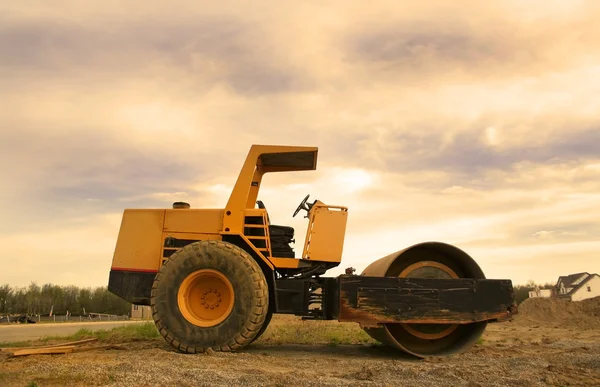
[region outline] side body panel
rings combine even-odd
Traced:
[[[302,259],[313,261],[341,263],[348,213],[347,208],[338,206],[329,206],[319,203],[314,205],[310,212],[308,227]]]
[[[224,211],[217,209],[167,209],[165,212],[164,231],[168,232],[212,234],[220,234],[223,224],[223,217]]]
[[[163,227],[165,216],[165,210],[158,210],[128,209],[124,211],[112,263],[112,270],[132,271],[143,272],[157,272],[159,265],[159,258],[162,254],[162,239]]]
[[[182,239],[191,240],[219,239],[223,220],[223,210],[203,209],[196,210],[186,209],[167,210],[157,209],[128,209],[124,211],[111,268],[115,270],[141,271],[145,272],[152,271],[156,272],[162,263],[163,251],[166,246],[165,239],[169,236]]]
[[[223,210],[160,209],[128,209],[124,211],[110,271],[108,289],[113,293],[130,302],[141,305],[150,305],[151,288],[157,271],[167,258],[180,248],[195,241],[202,240],[221,239],[219,232],[222,226]]]

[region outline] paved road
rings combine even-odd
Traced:
[[[95,331],[95,330],[110,329],[128,324],[140,323],[143,321],[113,321],[111,322],[86,322],[46,324],[29,324],[7,325],[0,325],[0,342],[15,342],[39,339],[48,336],[60,336],[72,334],[83,328]]]

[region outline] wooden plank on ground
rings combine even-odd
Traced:
[[[28,349],[32,349],[51,348],[67,346],[75,345],[79,345],[96,341],[99,339],[95,338],[91,338],[89,339],[85,339],[77,341],[63,343],[47,345],[34,346],[20,347],[12,347],[0,348],[0,352],[14,352],[15,350]]]
[[[13,352],[11,356],[25,356],[29,355],[52,354],[64,354],[72,352],[76,347],[74,346],[62,346],[64,347],[43,348],[39,348],[21,349]]]

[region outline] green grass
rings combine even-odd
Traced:
[[[53,336],[47,337],[43,340],[51,341],[60,340],[79,340],[91,338],[96,338],[102,342],[124,342],[142,340],[151,340],[161,338],[161,337],[153,322],[146,322],[148,323],[132,324],[107,330],[94,330],[94,331],[84,328],[81,329],[74,334],[69,336]]]
[[[376,340],[371,339],[356,323],[340,323],[336,321],[303,321],[299,318],[294,316],[277,316],[273,318],[269,327],[255,343],[267,345],[296,344],[315,344],[334,345],[361,344],[375,344]],[[140,341],[163,340],[153,322],[148,322],[137,324],[132,324],[107,330],[91,330],[84,328],[69,336],[50,336],[36,341],[13,343],[0,343],[0,347],[22,347],[34,345],[53,344],[68,341],[74,341],[92,338],[97,338],[99,342],[114,344],[126,342]]]
[[[31,344],[35,342],[33,341],[22,341],[20,342],[0,342],[0,348],[17,347],[23,347],[33,345]],[[41,342],[41,340],[39,341],[34,341],[37,342]]]
[[[342,323],[335,321],[303,321],[299,317],[286,315],[275,315],[266,331],[254,344],[271,346],[278,345],[325,345],[330,346],[353,345],[381,345],[369,336],[355,323]],[[93,331],[84,328],[69,336],[51,336],[35,342],[15,343],[0,343],[0,347],[22,347],[45,344],[55,344],[92,338],[97,338],[100,343],[109,344],[116,344],[139,341],[144,342],[154,341],[165,342],[152,321],[135,324],[130,324],[108,330],[101,330]],[[482,337],[477,340],[476,345],[489,345],[488,340]],[[0,372],[0,386],[3,376]],[[107,376],[109,383],[112,377]],[[39,384],[43,380],[36,379]],[[498,342],[504,342],[507,340],[503,339]]]
[[[368,345],[378,343],[369,336],[355,323],[342,323],[335,321],[303,321],[298,317],[286,315],[275,315],[265,333],[254,343],[265,345],[300,344],[313,345],[317,344],[334,346],[339,345],[363,344]],[[107,330],[91,330],[84,328],[69,336],[51,336],[34,342],[0,343],[0,347],[21,347],[44,344],[51,344],[69,341],[74,341],[92,338],[97,338],[99,342],[114,344],[137,341],[163,340],[153,322],[147,322],[136,324],[131,324]],[[478,340],[476,344],[481,345],[487,342],[483,337]]]

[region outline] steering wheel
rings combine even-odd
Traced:
[[[302,201],[297,208],[294,213],[293,216],[294,218],[300,211],[300,210],[304,209],[308,212],[309,212],[311,207],[309,207],[306,203],[310,195],[309,193]]]

